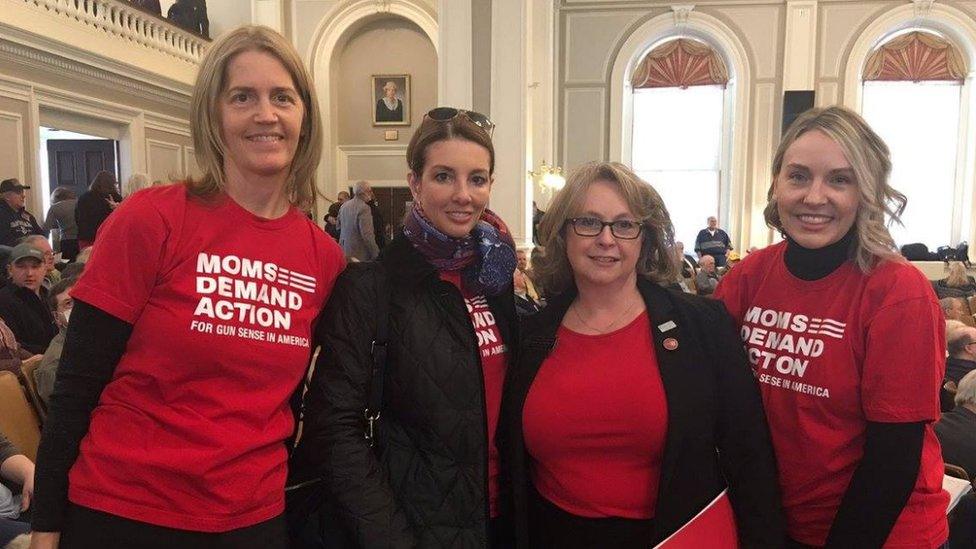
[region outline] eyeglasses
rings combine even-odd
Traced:
[[[578,236],[589,237],[595,237],[602,233],[604,227],[609,226],[612,235],[617,238],[622,239],[629,240],[638,238],[642,232],[643,224],[638,221],[625,219],[612,221],[603,221],[599,219],[588,217],[569,218],[566,223],[571,225],[574,231]]]
[[[458,109],[451,107],[436,107],[428,112],[424,118],[429,118],[438,122],[449,122],[462,115],[483,130],[491,137],[495,126],[487,116],[477,112]]]

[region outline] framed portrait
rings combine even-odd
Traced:
[[[371,75],[373,106],[373,116],[372,125],[377,126],[410,126],[410,76],[405,74],[397,75]]]

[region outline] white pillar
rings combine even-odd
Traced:
[[[437,16],[438,20],[438,105],[452,106],[465,109],[471,109],[473,104],[472,43],[472,11],[471,0],[438,0]]]
[[[252,0],[251,5],[251,20],[253,24],[267,26],[275,30],[280,33],[284,33],[284,28],[283,7],[282,0]]]
[[[817,53],[816,49],[817,37],[817,0],[787,0],[783,86],[784,91],[807,90],[814,90],[814,78]]]
[[[496,153],[495,181],[492,193],[491,208],[500,215],[509,227],[517,244],[523,245],[531,242],[531,187],[528,176],[530,156],[527,152],[527,138],[528,87],[526,67],[528,63],[527,40],[529,13],[533,0],[493,0],[492,7],[491,109],[491,117],[496,126],[493,139]]]
[[[544,161],[554,166],[556,160],[553,133],[555,116],[554,105],[554,33],[555,7],[552,0],[534,0],[530,3],[528,45],[529,49],[527,78],[529,98],[526,120],[527,132],[528,165],[535,171]],[[539,184],[529,184],[532,193],[528,200],[529,207],[534,199],[542,210],[547,209],[552,193],[544,193]]]

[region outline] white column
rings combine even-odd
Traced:
[[[814,90],[814,80],[817,52],[817,0],[787,0],[783,86],[784,91],[805,90]]]
[[[472,78],[472,13],[471,0],[438,0],[438,54],[438,105],[452,106],[471,110],[473,101]]]
[[[554,46],[553,41],[554,31],[555,7],[552,0],[534,0],[530,3],[528,44],[529,48],[527,77],[529,97],[526,120],[528,157],[527,162],[532,169],[536,169],[545,161],[551,165],[555,164],[555,149],[553,137],[553,130],[555,117],[553,96],[554,92]],[[539,185],[533,184],[528,186],[532,192],[528,200],[530,208],[532,200],[536,201],[541,209],[546,210],[552,194],[543,193]]]
[[[267,26],[275,30],[280,33],[284,33],[284,24],[282,0],[252,0],[251,5],[251,20],[253,24]]]
[[[530,7],[534,0],[493,0],[492,9],[491,109],[491,117],[496,126],[493,139],[496,153],[495,181],[492,193],[491,208],[502,217],[509,227],[518,245],[528,244],[531,240],[531,189],[527,172],[531,168],[527,152],[528,134],[527,130],[528,88],[526,69],[528,57],[527,46],[528,24]]]

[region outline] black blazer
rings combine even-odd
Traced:
[[[742,546],[770,548],[783,546],[785,531],[775,462],[759,392],[732,319],[721,302],[664,289],[640,276],[638,286],[650,315],[655,349],[667,401],[668,425],[654,524],[656,537],[648,542],[649,548],[677,530],[728,486]],[[523,406],[538,369],[556,343],[555,334],[576,293],[574,288],[552,299],[545,310],[525,320],[516,365],[507,378],[498,437],[511,492],[510,499],[519,549],[529,547],[528,506],[531,486],[530,465],[522,430]],[[663,341],[674,337],[680,345],[673,351],[664,350]],[[670,321],[676,326],[664,332],[658,327]]]

